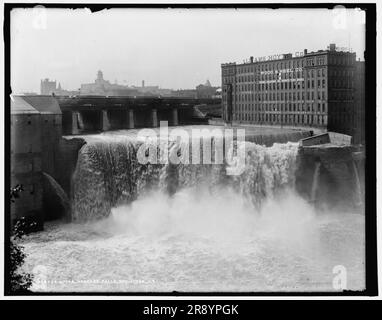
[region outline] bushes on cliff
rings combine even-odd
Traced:
[[[20,272],[19,268],[24,264],[25,259],[26,255],[24,251],[24,247],[18,241],[26,234],[29,229],[34,227],[35,222],[31,222],[24,218],[20,218],[15,224],[13,228],[11,237],[10,242],[10,287],[11,293],[27,293],[32,284],[33,277],[31,274],[27,273]],[[12,188],[10,193],[11,199],[11,203],[15,202],[15,199],[19,198],[21,191],[23,191],[22,185],[17,185],[16,187]]]

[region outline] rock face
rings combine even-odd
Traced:
[[[71,206],[70,202],[71,194],[71,179],[76,166],[79,151],[85,143],[85,140],[80,138],[73,138],[71,139],[61,138],[58,143],[56,157],[54,165],[55,169],[52,173],[51,171],[42,173],[43,188],[43,217],[44,221],[65,218],[66,220],[70,220],[71,214],[70,215]]]
[[[70,202],[69,198],[66,193],[54,178],[47,173],[43,172],[44,200],[44,211],[45,215],[44,220],[49,220],[58,219],[64,217],[69,220],[71,215],[70,212]]]
[[[364,162],[360,156],[354,157],[353,154],[364,153],[352,146],[321,145],[323,146],[300,147],[298,155],[296,177],[296,190],[307,199],[313,202],[319,207],[326,205],[345,209],[354,208],[361,208],[364,204]],[[311,191],[315,188],[314,192]]]
[[[60,154],[59,165],[60,169],[54,177],[63,189],[70,198],[71,192],[71,179],[76,167],[77,160],[79,151],[86,142],[83,138],[63,138],[60,142]]]

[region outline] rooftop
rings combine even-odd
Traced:
[[[321,55],[329,53],[337,53],[348,54],[350,53],[355,54],[351,49],[340,47],[338,47],[334,44],[330,44],[326,50],[321,50],[309,52],[305,48],[303,52],[296,52],[295,56],[291,53],[288,53],[272,55],[264,56],[256,58],[252,56],[247,60],[242,63],[231,62],[227,63],[222,63],[222,66],[236,66],[252,64],[272,62],[289,60],[292,59],[296,59],[304,57],[317,55]]]
[[[30,113],[53,114],[60,114],[62,113],[59,105],[57,101],[53,96],[43,95],[31,95],[29,96],[25,95],[21,96],[11,95],[11,114],[24,113]]]

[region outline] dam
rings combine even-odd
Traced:
[[[32,290],[39,292],[205,292],[332,291],[333,269],[337,265],[345,266],[348,274],[347,288],[356,290],[364,288],[364,216],[362,205],[345,206],[338,191],[331,199],[324,192],[329,184],[333,194],[342,180],[342,192],[351,198],[358,192],[354,169],[350,161],[353,150],[349,147],[333,147],[328,151],[323,147],[300,148],[298,141],[310,136],[311,132],[246,128],[245,141],[236,141],[236,149],[245,148],[245,165],[239,175],[227,175],[228,163],[214,164],[140,164],[137,154],[140,147],[147,142],[138,140],[139,129],[111,131],[84,135],[64,136],[62,146],[66,161],[61,171],[71,178],[62,186],[71,202],[68,219],[46,222],[44,231],[31,234],[23,241],[28,256],[24,268],[36,275]],[[188,132],[200,127],[218,128],[207,126],[176,126]],[[174,142],[169,140],[169,153],[178,151]]]

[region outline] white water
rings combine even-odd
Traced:
[[[279,291],[333,291],[333,266],[342,265],[347,269],[347,289],[360,290],[364,288],[364,216],[359,214],[334,212],[315,212],[312,206],[294,193],[294,174],[297,150],[297,144],[275,145],[269,148],[246,143],[247,159],[244,174],[228,178],[224,174],[224,166],[138,166],[134,163],[135,145],[122,145],[113,138],[103,137],[102,141],[90,143],[81,151],[74,180],[75,197],[74,201],[75,217],[87,223],[48,223],[45,231],[30,235],[24,243],[28,255],[25,269],[36,273],[34,291],[126,291],[130,292],[209,291],[219,292],[236,291],[246,292]],[[175,188],[168,193],[168,186],[174,184]]]
[[[311,192],[310,196],[310,200],[313,202],[317,200],[316,197],[319,180],[321,162],[316,162],[313,176],[313,180]]]
[[[357,200],[357,204],[360,206],[362,205],[364,201],[362,193],[361,185],[359,175],[357,166],[354,160],[353,159],[352,164],[355,177],[356,187],[356,194],[358,198]]]

